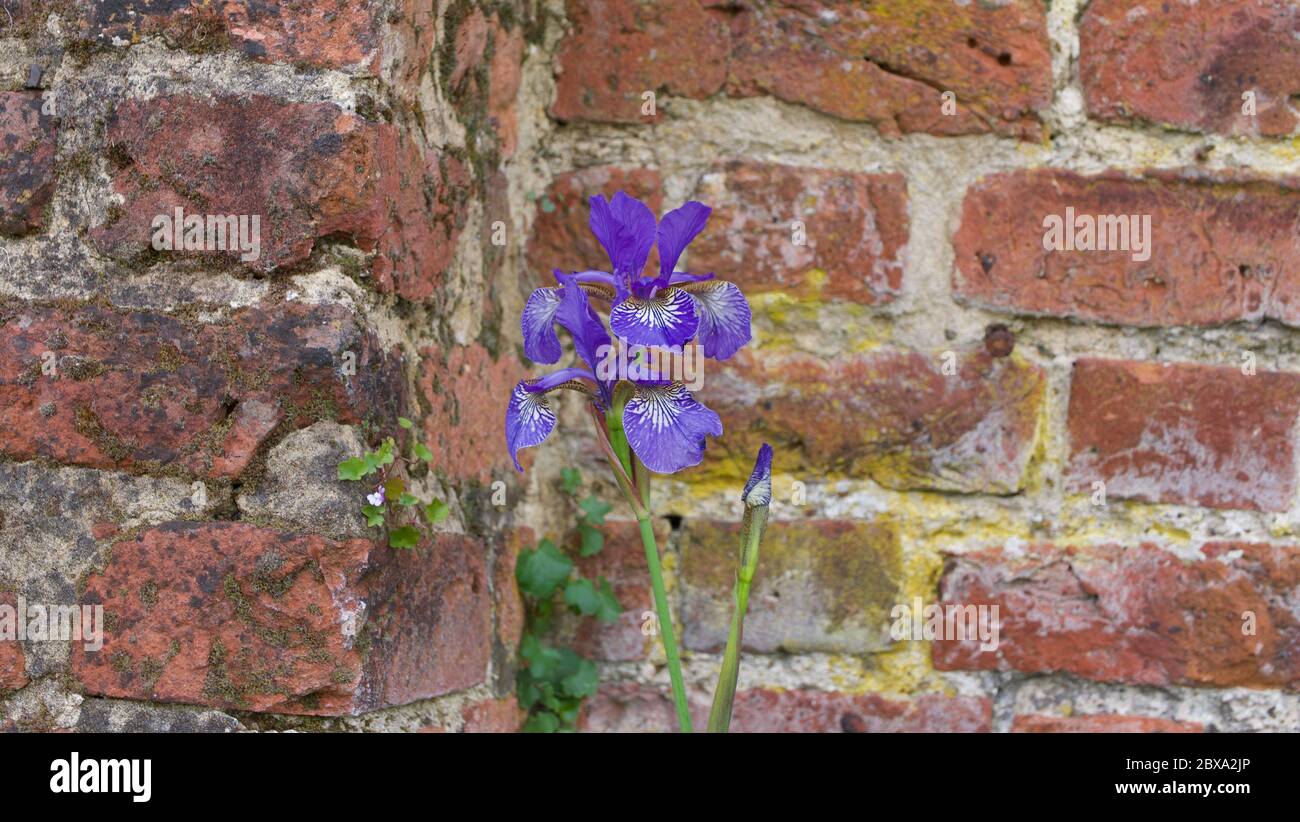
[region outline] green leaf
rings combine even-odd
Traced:
[[[424,507],[424,511],[426,518],[431,525],[437,524],[448,517],[450,512],[449,506],[444,502],[440,500],[434,499]]]
[[[409,493],[403,492],[398,499],[398,504],[402,506],[412,506],[420,503],[420,499]]]
[[[589,496],[580,502],[579,506],[583,511],[588,522],[594,525],[600,525],[604,523],[604,518],[612,509],[613,506],[594,496]]]
[[[396,549],[409,548],[414,548],[418,543],[421,535],[418,529],[410,525],[406,525],[389,531],[389,546]]]
[[[433,454],[429,448],[419,441],[413,443],[412,449],[416,457],[428,463],[432,462],[434,458]]]
[[[377,506],[366,503],[362,509],[363,513],[366,517],[368,527],[382,526],[384,524],[385,510],[382,506]]]
[[[358,480],[375,470],[365,459],[359,458],[352,458],[342,461],[338,466],[338,480]]]
[[[404,429],[412,429],[413,425],[412,421],[404,417],[399,417],[398,422],[399,426]]]
[[[555,547],[549,540],[543,540],[536,550],[525,550],[520,552],[516,567],[516,578],[522,591],[537,599],[548,599],[568,577],[573,567],[572,561]]]
[[[589,579],[577,578],[569,581],[565,589],[564,599],[566,604],[574,608],[583,615],[594,615],[600,607],[600,598],[593,583]]]
[[[562,488],[565,493],[572,494],[576,494],[581,484],[581,475],[579,470],[574,468],[566,467],[561,469],[562,484]]]
[[[539,712],[531,715],[525,724],[522,729],[524,733],[553,733],[560,729],[560,719],[552,713],[546,712]]]
[[[595,613],[596,619],[607,624],[616,622],[623,610],[609,582],[605,578],[600,577],[600,586],[597,592],[599,604]]]
[[[590,661],[583,659],[580,663],[578,670],[562,680],[561,686],[568,695],[575,697],[589,697],[596,693],[599,683],[599,676],[596,666]]]
[[[583,521],[579,526],[579,530],[581,541],[579,554],[583,557],[589,557],[599,553],[604,547],[604,536],[601,531]]]

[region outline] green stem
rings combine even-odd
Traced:
[[[751,585],[757,566],[761,541],[765,529],[768,510],[766,506],[745,509],[741,538],[741,562],[733,592],[734,608],[723,659],[706,730],[711,733],[727,733],[731,719],[738,677],[743,631],[743,621],[746,614]]]
[[[660,631],[668,664],[674,702],[681,732],[692,733],[692,724],[681,672],[681,668],[671,614],[668,605],[653,526],[648,515],[638,516],[639,526],[645,552],[658,619]]]

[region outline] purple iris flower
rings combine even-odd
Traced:
[[[556,325],[568,331],[583,367],[568,367],[541,379],[521,381],[514,390],[506,414],[506,438],[517,469],[519,449],[542,443],[554,428],[556,420],[546,395],[562,388],[586,392],[602,415],[613,407],[617,380],[601,379],[600,360],[614,351],[613,339],[591,304],[593,299],[608,304],[609,327],[620,346],[658,347],[676,352],[696,338],[706,357],[726,360],[750,340],[751,309],[740,290],[732,283],[674,270],[685,248],[705,227],[711,210],[699,202],[689,202],[665,215],[658,224],[648,206],[620,191],[609,202],[600,194],[591,198],[590,228],[609,256],[612,271],[555,272],[559,287],[536,289],[527,301],[521,318],[525,355],[536,362],[555,364],[563,355]],[[680,382],[631,381],[621,409],[623,426],[630,448],[647,468],[658,473],[669,473],[701,463],[707,436],[722,435],[719,416],[696,400]],[[657,241],[661,269],[657,275],[643,276],[643,269]]]

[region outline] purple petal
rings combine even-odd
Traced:
[[[624,409],[623,424],[630,446],[644,465],[653,472],[666,474],[699,464],[703,457],[706,435],[720,436],[724,430],[718,415],[694,399],[688,390],[679,383],[666,384],[639,384]]]
[[[663,216],[658,228],[658,244],[661,272],[656,284],[662,286],[667,285],[682,253],[691,241],[703,230],[711,212],[710,208],[698,202],[691,201]]]
[[[505,421],[505,434],[510,454],[517,470],[522,471],[517,455],[519,450],[541,444],[550,434],[556,425],[556,417],[547,400],[545,393],[535,393],[527,389],[525,382],[521,380],[513,391],[507,409]]]
[[[684,284],[707,281],[713,279],[715,275],[712,273],[700,275],[691,274],[686,272],[674,272],[669,279],[669,285],[675,285]]]
[[[595,372],[602,355],[601,348],[611,346],[611,339],[599,317],[591,307],[587,295],[572,276],[556,270],[555,275],[562,284],[560,293],[561,301],[556,313],[556,321],[572,335],[577,355]],[[601,380],[600,385],[603,400],[608,402],[613,385]]]
[[[686,286],[684,290],[694,299],[696,310],[699,317],[698,334],[705,356],[721,360],[728,359],[751,339],[751,309],[741,290],[731,282],[711,280]]]
[[[695,301],[680,289],[671,287],[661,290],[652,297],[642,297],[631,295],[613,305],[610,311],[610,328],[620,337],[632,344],[677,349],[694,337],[700,322],[695,306]]]
[[[618,277],[639,274],[644,266],[655,239],[655,220],[653,212],[644,204],[620,191],[608,203],[602,195],[594,195],[590,200],[590,228],[609,256],[614,274]]]
[[[591,372],[582,368],[573,367],[558,370],[539,379],[522,381],[519,385],[526,391],[533,393],[543,393],[548,392],[565,383],[578,380],[586,380],[595,383],[595,378]]]
[[[539,363],[549,364],[557,362],[561,355],[561,345],[554,327],[556,313],[560,306],[561,300],[558,289],[550,288],[538,288],[530,295],[523,311],[521,321],[524,343],[524,353],[529,359]]]
[[[754,469],[742,492],[741,499],[747,507],[758,507],[770,505],[772,494],[771,479],[773,455],[773,449],[769,444],[763,443],[758,452]]]

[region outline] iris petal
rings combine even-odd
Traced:
[[[620,278],[639,274],[645,264],[655,240],[655,218],[653,212],[644,204],[620,191],[608,203],[602,195],[596,195],[590,198],[589,226],[609,257],[615,275]]]
[[[522,380],[513,391],[507,409],[505,423],[505,432],[508,448],[517,470],[522,471],[517,455],[519,450],[541,444],[552,432],[556,423],[556,416],[549,403],[545,392],[528,391]]]
[[[758,507],[770,505],[772,494],[771,478],[772,472],[773,448],[767,443],[762,443],[758,453],[753,471],[742,492],[741,499],[747,507]]]
[[[677,349],[695,336],[699,323],[694,300],[680,289],[671,286],[649,297],[628,296],[612,306],[610,312],[610,328],[621,338],[634,345],[654,346]]]
[[[661,287],[668,284],[679,258],[687,246],[704,228],[711,212],[710,208],[698,202],[691,201],[664,215],[658,227],[658,245],[660,264],[660,276],[656,283]]]
[[[751,309],[740,289],[732,283],[718,280],[711,280],[686,285],[681,288],[693,298],[699,319],[698,334],[705,356],[721,360],[729,359],[733,355],[751,339]]]
[[[602,347],[607,353],[611,348],[611,339],[602,322],[591,306],[586,293],[572,276],[556,270],[555,275],[562,284],[560,291],[561,302],[556,311],[556,321],[571,334],[577,354],[593,371],[598,371],[598,363],[602,356]],[[603,399],[608,402],[612,384],[602,381],[600,385]]]
[[[632,449],[643,464],[653,472],[666,474],[699,464],[702,460],[707,436],[720,436],[724,430],[718,415],[694,399],[688,390],[679,383],[664,384],[639,384],[624,409],[623,425]]]
[[[524,343],[524,353],[529,359],[539,363],[549,364],[557,362],[561,355],[561,345],[554,327],[556,313],[562,303],[558,288],[538,288],[530,295],[524,308],[521,321]]]

